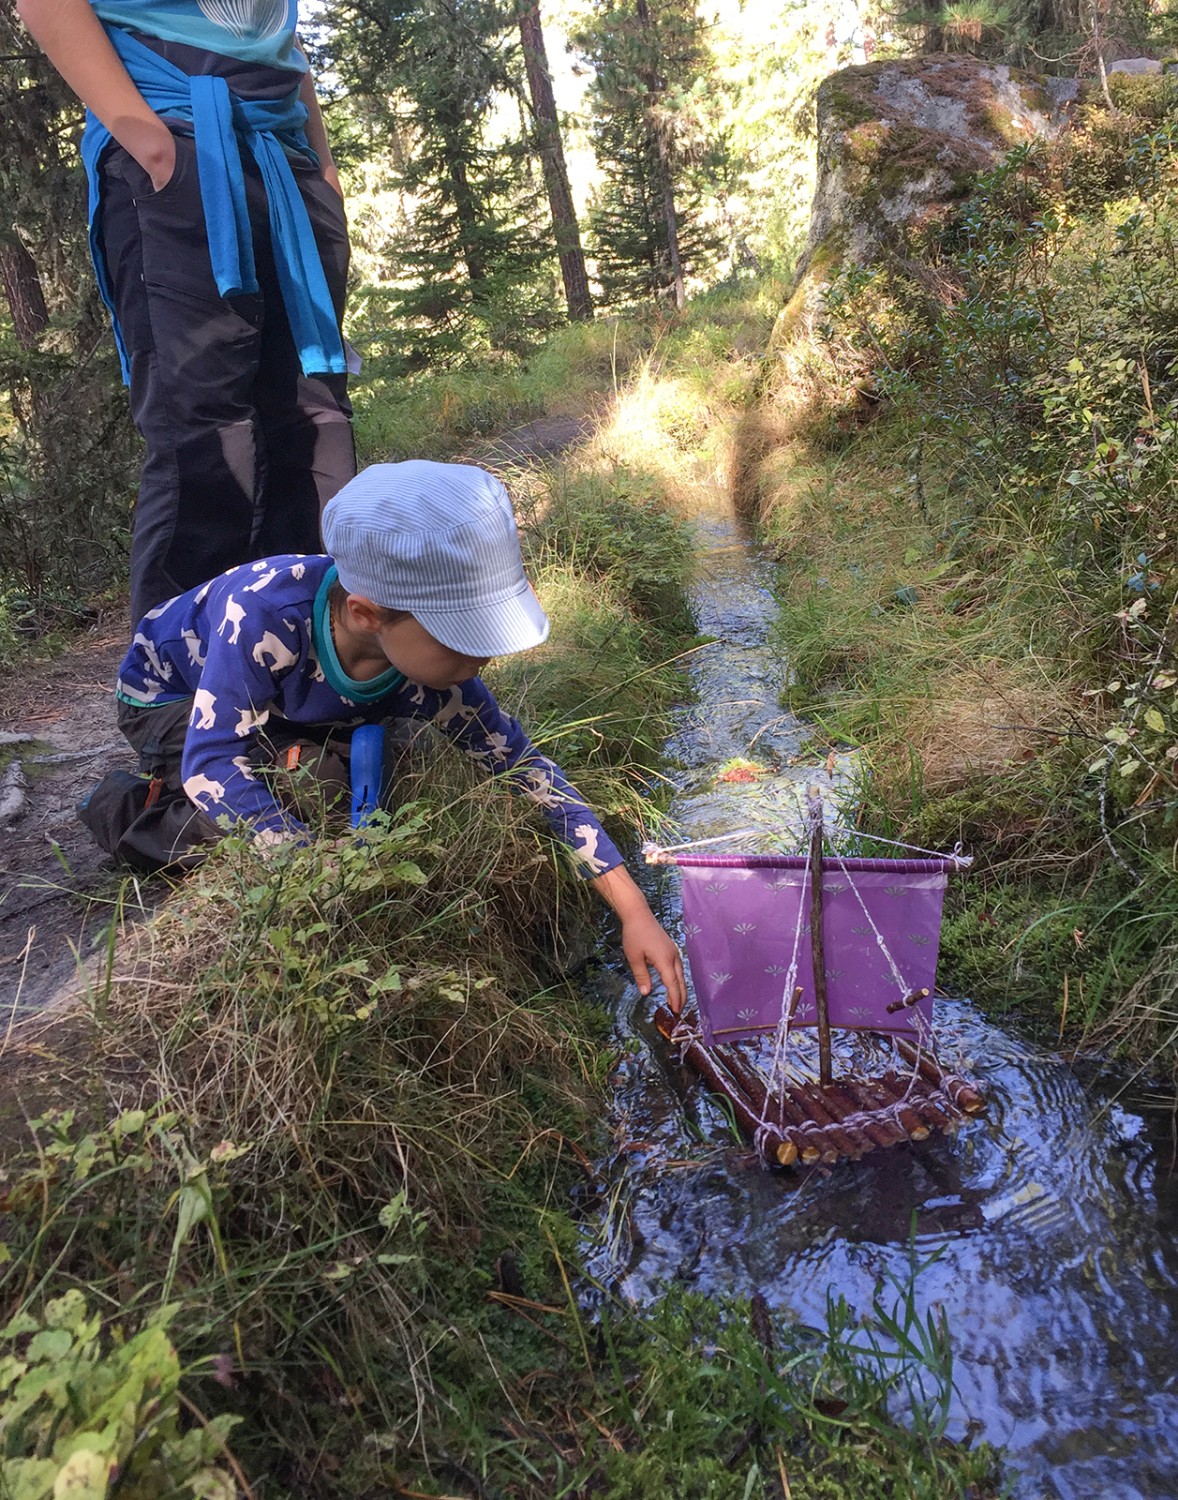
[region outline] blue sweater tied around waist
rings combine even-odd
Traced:
[[[246,101],[232,94],[224,77],[189,76],[118,27],[108,26],[106,32],[137,88],[157,115],[192,122],[211,263],[218,291],[225,298],[258,290],[238,136],[258,164],[267,196],[276,269],[287,316],[305,375],[344,374],[345,356],[332,300],[309,218],[287,156],[287,149],[319,163],[303,131],[308,113],[295,90],[279,101]],[[101,297],[110,311],[124,379],[129,384],[129,360],[117,316],[99,234],[100,186],[99,161],[112,133],[88,110],[81,154],[88,178],[90,247]]]

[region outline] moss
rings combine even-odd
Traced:
[[[838,226],[809,251],[803,262],[788,298],[774,322],[767,350],[770,359],[784,347],[803,327],[810,306],[815,287],[827,283],[845,262],[847,251],[847,233],[844,227]]]
[[[898,124],[890,127],[879,124],[875,130],[860,126],[855,134],[855,191],[861,216],[869,220],[879,217],[881,210],[912,188],[939,201],[959,199],[972,189],[978,170],[985,165],[985,155],[966,141],[910,124]]]
[[[866,79],[863,75],[868,69],[845,69],[831,76],[820,85],[817,96],[817,105],[820,118],[829,117],[843,130],[879,118],[879,103],[875,95],[875,85],[879,64]]]

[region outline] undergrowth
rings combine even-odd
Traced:
[[[69,1482],[84,1494],[377,1500],[390,1495],[696,1497],[700,1500],[895,1500],[996,1495],[993,1454],[948,1441],[953,1351],[941,1314],[917,1312],[916,1279],[880,1288],[873,1306],[855,1311],[833,1296],[824,1328],[775,1327],[767,1311],[676,1294],[640,1311],[599,1287],[587,1313],[572,1190],[590,1207],[599,1188],[591,1148],[611,1062],[603,1018],[577,999],[566,975],[586,958],[591,897],[522,800],[419,738],[400,758],[394,804],[360,839],[325,825],[318,841],[260,862],[245,843],[230,838],[150,924],[112,923],[108,958],[81,1007],[41,1025],[4,1058],[6,1141],[0,1257],[0,1493],[38,1500]],[[733,402],[747,350],[725,357],[730,390],[708,387],[719,343],[686,324],[631,376],[641,422],[621,399],[595,441],[560,468],[513,477],[527,507],[530,566],[554,624],[552,645],[496,669],[496,688],[622,833],[658,820],[659,751],[681,683],[674,660],[691,641],[681,587],[692,558],[685,527],[660,500],[721,470],[724,453],[695,454],[703,401]]]
[[[964,207],[874,265],[834,271],[813,315],[775,349],[762,404],[746,432],[745,492],[760,506],[786,567],[780,640],[793,668],[792,701],[814,716],[831,741],[863,745],[870,770],[863,789],[865,825],[933,847],[964,838],[979,860],[946,924],[942,972],[949,983],[1063,1025],[1090,1042],[1121,1047],[1153,1071],[1178,1069],[1178,1017],[1165,949],[1178,901],[1173,852],[1178,806],[1178,715],[1174,564],[1178,371],[1174,353],[1178,196],[1173,99],[1158,83],[1114,117],[1090,104],[1060,147],[1021,147],[981,179]]]

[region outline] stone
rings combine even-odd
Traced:
[[[821,83],[817,94],[818,174],[806,259],[833,252],[838,260],[868,263],[883,244],[900,239],[967,194],[977,173],[991,167],[1017,144],[1054,138],[1062,127],[1044,79],[1005,65],[965,56],[945,54],[885,61],[842,70]]]
[[[1163,73],[1163,62],[1150,58],[1138,57],[1117,60],[1108,65],[1107,72],[1111,74],[1119,73],[1135,76]]]

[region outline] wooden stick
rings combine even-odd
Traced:
[[[926,1051],[920,1051],[904,1038],[894,1037],[895,1044],[900,1054],[910,1066],[917,1068],[924,1079],[943,1091],[956,1107],[971,1117],[986,1110],[986,1101],[976,1086],[961,1077],[945,1073],[938,1062]]]
[[[927,998],[930,992],[928,988],[920,988],[909,993],[905,998],[893,1002],[886,1007],[886,1014],[894,1014],[912,1006]]]
[[[779,1029],[780,1022],[766,1023],[768,1024],[729,1027],[723,1028],[713,1028],[712,1037],[718,1037],[738,1034],[744,1036],[754,1032],[762,1033],[775,1032]],[[790,1004],[789,1013],[789,1019],[792,1024],[803,990],[802,986],[797,986]]]
[[[815,786],[809,789],[810,810],[813,823],[810,851],[811,900],[810,921],[811,952],[815,994],[820,1082],[825,1086],[832,1082],[831,1039],[825,970],[823,920],[823,827],[821,794]]]
[[[759,1097],[762,1119],[770,1120],[776,1113],[777,1123],[786,1137],[793,1140],[797,1146],[802,1163],[808,1165],[820,1160],[830,1164],[838,1159],[838,1152],[823,1139],[821,1146],[815,1142],[813,1123],[799,1111],[789,1108],[779,1094],[769,1094],[767,1085],[753,1064],[733,1046],[726,1046],[722,1053],[725,1064],[751,1097]]]
[[[754,1144],[762,1123],[739,1093],[733,1083],[720,1069],[703,1046],[699,1042],[691,1041],[684,1045],[684,1057],[712,1090],[727,1100],[740,1127]],[[778,1132],[768,1127],[763,1133],[761,1148],[770,1160],[787,1166],[797,1159],[797,1148],[794,1142],[788,1141]],[[670,1042],[677,1023],[676,1019],[668,1007],[660,1005],[655,1012],[656,1023],[661,1034]]]
[[[866,1108],[895,1107],[904,1092],[901,1084],[898,1089],[889,1088],[885,1080],[847,1079],[843,1081],[854,1097]],[[906,1104],[893,1116],[911,1140],[922,1141],[930,1135],[930,1127],[924,1123],[914,1109]]]
[[[840,1078],[823,1090],[824,1099],[832,1110],[837,1109],[844,1124],[849,1116],[873,1113],[876,1106],[855,1095],[851,1079]],[[862,1120],[856,1127],[866,1135],[873,1146],[886,1148],[907,1139],[905,1131],[892,1119]]]
[[[952,1106],[946,1097],[929,1094],[927,1084],[922,1078],[908,1093],[908,1080],[890,1071],[883,1076],[882,1082],[899,1097],[907,1095],[906,1103],[922,1120],[949,1134],[955,1127],[955,1117]]]
[[[789,1160],[784,1160],[780,1149],[777,1154],[779,1165],[791,1165],[800,1158],[806,1165],[820,1158],[821,1153],[818,1147],[801,1133],[797,1131],[774,1109],[764,1080],[756,1068],[732,1044],[719,1048],[714,1051],[747,1098],[755,1114],[781,1136],[783,1147],[789,1147]],[[774,1112],[779,1116],[773,1120]]]
[[[794,1098],[810,1112],[816,1120],[825,1125],[832,1142],[838,1146],[841,1154],[855,1160],[874,1149],[875,1143],[863,1130],[856,1126],[844,1127],[841,1123],[841,1111],[827,1096],[825,1086],[810,1084],[803,1090],[794,1092]]]
[[[816,1159],[819,1152],[786,1126],[783,1120],[772,1121],[765,1083],[755,1068],[731,1045],[715,1048],[715,1053],[733,1079],[735,1086],[744,1093],[755,1116],[780,1137],[780,1144],[774,1153],[779,1165],[793,1165],[799,1158],[806,1162]]]

